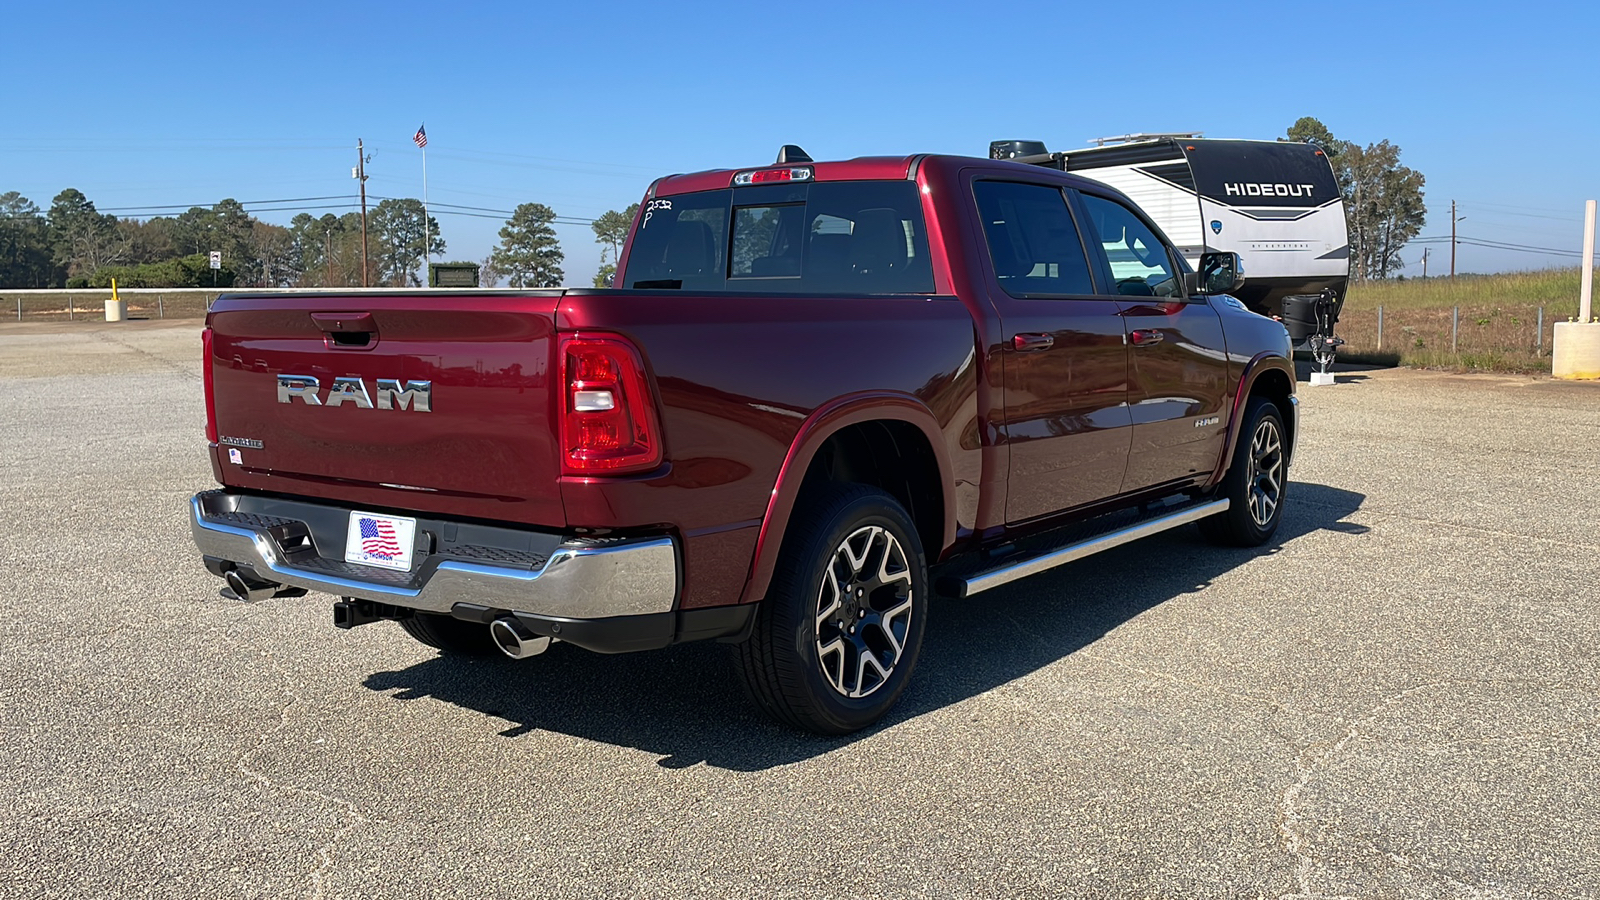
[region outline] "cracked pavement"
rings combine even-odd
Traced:
[[[198,323],[133,323],[62,330],[0,328],[0,799],[0,897],[732,896],[819,897],[1595,897],[1600,887],[1600,385],[1403,371],[1349,372],[1333,387],[1301,387],[1303,432],[1280,539],[1264,551],[1216,550],[1185,528],[966,600],[935,603],[924,657],[911,690],[883,726],[848,739],[814,739],[768,724],[743,699],[720,645],[603,658],[562,644],[525,663],[443,659],[387,623],[343,633],[332,627],[328,596],[238,606],[221,601],[190,544],[183,501],[211,483],[203,452]]]

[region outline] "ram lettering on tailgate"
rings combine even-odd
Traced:
[[[278,375],[277,384],[278,402],[287,404],[297,397],[309,406],[339,406],[348,401],[358,408],[374,409],[374,402],[363,381],[358,377],[336,377],[324,400],[318,396],[320,381],[315,376],[292,375]],[[410,409],[423,413],[431,411],[431,381],[407,381],[403,383],[396,379],[376,379],[376,409]]]

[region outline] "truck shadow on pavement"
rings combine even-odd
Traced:
[[[507,721],[503,736],[512,739],[540,730],[657,753],[661,767],[682,768],[702,763],[735,771],[757,771],[817,757],[932,711],[951,706],[1036,671],[1087,646],[1125,622],[1169,600],[1204,589],[1216,577],[1315,531],[1364,534],[1366,527],[1341,521],[1359,509],[1365,495],[1324,485],[1291,482],[1288,505],[1275,542],[1261,549],[1229,549],[1210,546],[1192,526],[1130,544],[964,601],[935,600],[919,665],[907,692],[882,723],[852,736],[827,738],[798,733],[770,722],[744,696],[725,645],[696,643],[636,654],[604,656],[559,643],[532,660],[434,658],[401,670],[373,673],[363,685],[403,701],[434,699]],[[1294,602],[1294,597],[1264,597],[1262,602]]]

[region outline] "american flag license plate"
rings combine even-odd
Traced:
[[[348,562],[408,572],[412,564],[416,523],[415,519],[352,511],[349,520],[345,558]]]

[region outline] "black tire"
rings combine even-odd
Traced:
[[[759,606],[752,635],[735,649],[742,677],[752,699],[775,719],[796,728],[826,735],[848,734],[874,723],[890,709],[904,691],[920,654],[928,609],[927,565],[919,537],[907,513],[893,497],[877,488],[856,484],[833,484],[806,498],[791,520],[769,590]]]
[[[1230,501],[1229,510],[1199,521],[1203,536],[1216,543],[1231,546],[1260,546],[1271,539],[1281,521],[1287,486],[1287,434],[1281,413],[1271,400],[1257,396],[1249,399],[1243,424],[1229,469],[1215,496]]]
[[[417,612],[410,617],[397,621],[404,631],[419,642],[452,655],[479,657],[498,657],[503,655],[493,640],[488,625],[464,621],[448,615]]]

